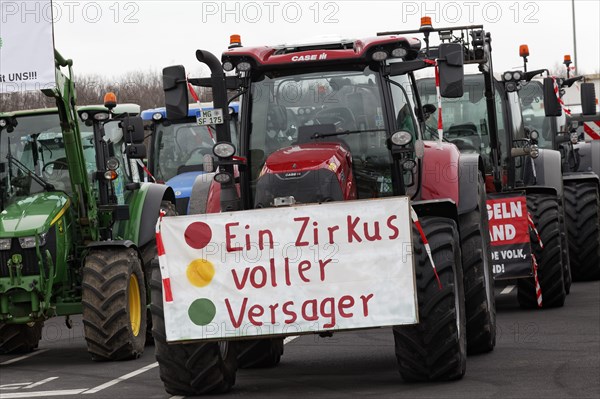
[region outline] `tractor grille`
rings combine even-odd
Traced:
[[[23,249],[20,246],[18,238],[13,238],[11,242],[11,250],[0,251],[0,277],[8,277],[9,275],[8,262],[13,254],[21,254],[23,261],[22,275],[25,276],[39,275],[38,259],[35,248]],[[45,250],[49,250],[54,264],[56,261],[56,237],[55,228],[51,228],[46,237],[46,242],[45,246],[39,248],[43,255]],[[45,275],[48,276],[49,265],[44,263],[44,267]]]
[[[177,198],[176,201],[176,208],[178,215],[187,215],[190,198],[189,197],[186,197],[182,198]]]

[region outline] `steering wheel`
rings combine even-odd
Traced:
[[[64,161],[58,160],[54,160],[56,161],[50,161],[49,163],[45,164],[43,168],[42,169],[42,173],[46,176],[50,177],[49,176],[53,175],[54,171],[55,165],[59,165],[63,167],[57,169],[57,170],[61,170],[63,171],[68,170],[68,164]],[[49,173],[47,169],[52,165],[52,171],[50,172]],[[62,177],[62,172],[61,175]]]
[[[209,154],[211,153],[209,149],[202,147],[196,147],[196,148],[192,150],[184,163],[184,165],[188,165],[189,162],[193,159],[196,154],[200,154],[200,158],[198,162],[194,162],[191,164],[202,164],[204,155]]]
[[[325,109],[321,110],[315,115],[314,120],[317,124],[334,124],[337,131],[350,131],[357,130],[356,123],[355,119],[351,111],[347,108],[340,107],[336,108]]]

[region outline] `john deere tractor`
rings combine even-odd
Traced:
[[[121,115],[114,96],[108,96],[103,106],[79,109],[79,115],[87,127],[83,134],[79,127],[71,62],[54,52],[58,87],[44,90],[44,94],[56,100],[57,109],[0,113],[0,277],[0,353],[28,352],[37,347],[44,321],[52,316],[66,316],[68,325],[70,315],[82,314],[88,350],[94,360],[119,360],[137,358],[143,351],[146,339],[147,310],[146,265],[155,253],[154,227],[161,209],[173,214],[174,193],[164,185],[142,184],[133,180],[135,165],[130,161],[145,157],[143,125],[141,118],[129,115],[140,111],[127,106]]]

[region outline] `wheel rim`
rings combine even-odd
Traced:
[[[132,332],[134,336],[138,336],[140,330],[141,324],[141,305],[140,292],[137,278],[135,274],[131,274],[129,281],[129,296],[128,300],[129,304],[129,309],[130,321]]]

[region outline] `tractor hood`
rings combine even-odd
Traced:
[[[166,182],[167,185],[171,187],[174,191],[177,199],[184,198],[189,198],[191,195],[191,193],[196,177],[205,173],[206,172],[194,171],[180,174],[175,176]]]
[[[263,169],[263,173],[271,173],[275,174],[291,172],[297,172],[322,169],[329,169],[335,171],[345,159],[349,153],[341,143],[331,142],[320,143],[300,144],[285,148],[275,152],[269,156]]]
[[[11,204],[5,209],[0,212],[0,238],[19,237],[41,234],[47,231],[64,213],[70,204],[69,198],[66,194],[57,192],[39,193],[17,201]]]

